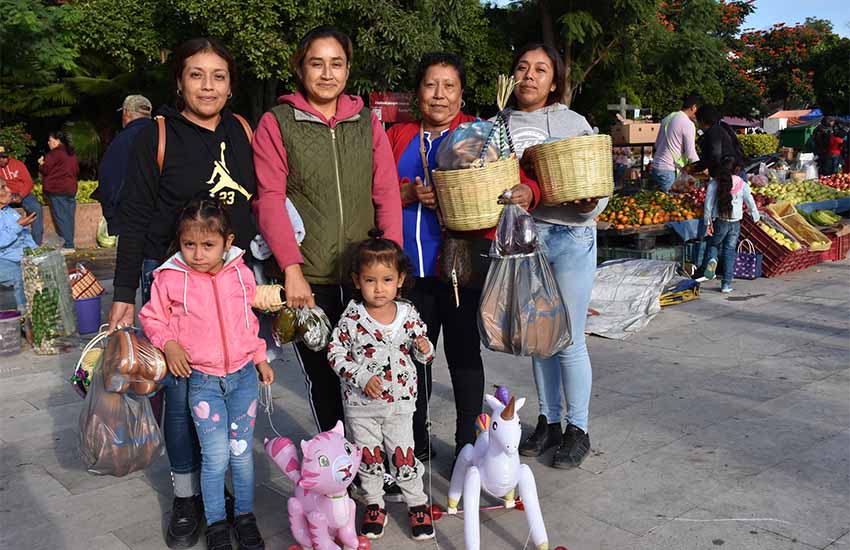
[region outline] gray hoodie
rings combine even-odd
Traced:
[[[550,138],[565,138],[591,134],[593,130],[584,117],[559,102],[532,112],[526,112],[513,109],[509,110],[509,125],[516,152],[520,158],[528,147],[545,142]],[[604,210],[608,203],[608,198],[601,199],[595,209],[587,213],[581,213],[573,206],[559,206],[555,207],[539,206],[532,213],[535,219],[553,224],[577,226],[595,226],[595,217]]]

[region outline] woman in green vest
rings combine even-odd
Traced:
[[[285,277],[286,301],[292,307],[320,305],[335,326],[349,298],[351,281],[342,255],[350,245],[366,238],[371,227],[379,227],[386,237],[402,245],[402,209],[395,162],[387,137],[380,123],[358,96],[344,94],[353,52],[350,38],[334,27],[322,26],[309,31],[301,40],[291,62],[299,84],[297,92],[279,97],[277,105],[261,117],[254,139],[254,161],[258,185],[258,196],[254,208],[260,230]],[[296,344],[296,351],[306,379],[312,409],[320,432],[331,429],[343,415],[338,377],[329,366],[326,353],[312,351],[302,344]],[[285,204],[287,197],[304,220],[305,236],[299,248]]]

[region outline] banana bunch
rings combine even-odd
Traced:
[[[793,240],[780,231],[763,222],[759,222],[758,226],[774,240],[789,250],[799,250],[802,246],[800,243]]]
[[[809,219],[814,225],[821,226],[832,226],[841,220],[841,217],[829,210],[817,210],[810,213]]]

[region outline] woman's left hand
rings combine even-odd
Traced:
[[[510,196],[506,202],[511,204],[515,204],[526,210],[528,210],[533,199],[533,193],[531,189],[528,185],[520,183],[510,189]]]

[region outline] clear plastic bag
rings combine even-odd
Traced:
[[[486,142],[488,147],[483,159],[485,163],[499,160],[501,153],[499,140],[492,137],[488,143],[488,138],[493,131],[493,123],[486,121],[475,121],[461,124],[443,140],[437,152],[437,168],[443,170],[466,169],[480,159]]]
[[[152,463],[154,459],[162,454],[163,444],[161,432],[152,411],[148,398],[110,392],[106,390],[101,369],[95,368],[87,396],[79,420],[80,435],[79,446],[80,454],[90,473],[120,477],[145,468]]]
[[[65,259],[59,251],[48,250],[37,254],[24,254],[21,263],[25,294],[27,302],[27,314],[32,324],[34,340],[34,350],[40,354],[54,354],[59,352],[56,343],[56,338],[71,335],[76,332],[76,316]]]
[[[275,343],[279,346],[292,342],[303,342],[310,350],[318,352],[324,350],[328,345],[332,329],[329,318],[319,306],[311,308],[305,306],[298,309],[294,309],[284,306],[278,313],[273,323],[273,336]]]
[[[108,338],[102,361],[102,369],[105,389],[110,392],[123,393],[129,392],[141,396],[151,394],[159,389],[159,385],[167,371],[165,359],[162,353],[152,345],[142,331],[133,327],[118,329]]]
[[[516,205],[508,205],[501,218],[491,250],[492,259],[482,293],[479,311],[478,323],[481,340],[488,349],[523,356],[549,357],[571,344],[571,332],[568,312],[548,260],[538,244],[533,220],[529,214]]]

